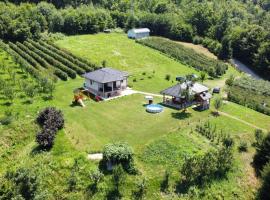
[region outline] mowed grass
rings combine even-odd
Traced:
[[[90,60],[101,65],[103,60],[107,60],[107,66],[122,70],[128,71],[132,75],[129,80],[129,83],[133,85],[134,89],[157,93],[166,88],[172,85],[175,80],[176,76],[194,73],[198,73],[194,69],[184,65],[168,57],[153,49],[137,44],[134,40],[128,39],[125,34],[114,33],[108,34],[101,33],[94,35],[86,35],[66,37],[62,40],[57,41],[56,44],[72,52],[76,55]],[[171,75],[171,81],[164,80],[167,74]],[[136,82],[132,81],[136,78]],[[146,76],[141,74],[146,73]]]
[[[85,100],[86,107],[84,108],[70,106],[73,96],[72,91],[83,83],[83,79],[75,79],[77,80],[66,82],[62,82],[58,84],[55,99],[52,104],[63,110],[66,120],[66,132],[72,142],[78,149],[92,151],[102,150],[103,146],[109,142],[120,141],[126,141],[136,149],[140,148],[152,141],[162,136],[179,129],[187,127],[187,123],[191,124],[197,122],[201,118],[207,117],[210,113],[208,111],[200,113],[190,109],[191,114],[185,114],[175,110],[167,108],[162,113],[154,115],[150,114],[145,111],[145,102],[144,95],[136,94],[109,101],[97,103],[92,100]],[[161,98],[157,97],[153,100],[157,103],[161,102]]]

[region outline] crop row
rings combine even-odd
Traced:
[[[100,67],[96,65],[97,64],[92,63],[88,60],[85,59],[81,57],[79,57],[68,51],[64,49],[59,47],[53,43],[48,41],[47,43],[51,46],[58,50],[63,52],[71,57],[76,60],[80,61],[80,62],[85,64],[89,66],[93,69],[96,69]]]
[[[71,62],[63,57],[58,55],[58,54],[55,53],[38,43],[34,41],[30,40],[27,41],[29,42],[38,49],[42,51],[53,58],[59,62],[60,62],[64,65],[73,70],[80,75],[85,73],[85,70],[82,69]]]
[[[238,86],[242,88],[247,90],[252,91],[255,93],[264,95],[265,96],[270,96],[270,81],[258,80],[251,77],[245,76],[234,80],[233,85]]]
[[[43,41],[39,41],[39,42],[42,46],[47,48],[49,50],[53,52],[75,64],[86,71],[87,72],[89,72],[93,70],[93,67],[88,65],[81,61],[76,57],[72,56],[64,51],[59,49],[60,48],[56,48],[56,47],[49,44]]]
[[[178,44],[175,42],[164,38],[154,37],[153,37],[146,39],[136,41],[141,44],[157,50],[171,57],[184,64],[186,64],[196,69],[201,71],[205,71],[212,77],[217,77],[223,75],[226,71],[228,67],[225,63],[209,58],[202,54],[198,53],[191,49],[189,49],[180,44]]]
[[[38,70],[42,69],[41,68],[41,67],[38,62],[25,52],[18,47],[17,45],[11,42],[8,43],[11,48],[12,49],[16,52],[29,63]]]
[[[17,42],[16,45],[24,51],[30,56],[36,60],[41,66],[47,69],[52,69],[54,74],[55,75],[62,80],[67,80],[67,74],[64,72],[56,68],[50,66],[50,64],[38,54],[34,51],[29,48],[30,47],[25,46],[25,43],[23,44],[19,42]]]
[[[76,72],[73,70],[67,67],[60,62],[56,60],[52,57],[42,51],[38,49],[30,43],[26,41],[24,43],[30,50],[35,52],[36,53],[41,57],[43,58],[49,63],[56,68],[57,68],[62,71],[66,73],[69,77],[73,79],[76,78]],[[62,72],[63,77],[60,79],[65,79],[64,75]],[[55,74],[58,76],[61,74],[57,74]],[[60,73],[60,71],[58,72]]]
[[[6,51],[9,55],[11,55],[16,63],[20,65],[20,67],[31,75],[35,78],[39,80],[41,80],[42,76],[39,70],[38,70],[29,63],[23,58],[15,51],[12,49],[7,45],[1,41],[0,42],[0,47]]]

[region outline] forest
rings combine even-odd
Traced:
[[[196,0],[191,1],[183,0],[172,1],[162,0],[164,1],[150,0],[145,1],[139,0],[135,1],[119,0],[115,1],[109,0],[78,0],[74,1],[64,0],[59,1],[53,0],[48,3],[38,0],[11,0],[1,3],[0,10],[0,37],[2,40],[15,41],[23,41],[29,38],[36,39],[40,38],[43,32],[55,33],[60,32],[69,35],[79,34],[96,33],[109,29],[119,27],[127,30],[133,27],[150,27],[152,35],[163,36],[175,40],[191,42],[197,44],[201,44],[207,48],[221,59],[226,60],[235,57],[244,63],[249,65],[269,80],[270,70],[270,34],[269,30],[270,24],[269,1],[265,0],[257,1],[215,1],[211,2],[203,0],[198,1]]]

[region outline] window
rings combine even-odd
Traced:
[[[90,85],[93,85],[93,81],[91,79],[90,81]]]
[[[121,84],[122,83],[125,81],[121,80]]]

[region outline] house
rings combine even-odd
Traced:
[[[151,36],[150,35],[150,30],[147,28],[141,28],[139,29],[132,29],[128,31],[128,38],[135,39],[139,39],[147,37]]]
[[[84,86],[87,91],[96,96],[98,96],[104,99],[121,95],[122,91],[124,91],[127,87],[128,72],[120,71],[115,69],[109,68],[103,68],[98,70],[84,74],[83,76],[85,80]]]
[[[209,88],[203,85],[198,83],[194,83],[190,81],[189,82],[179,83],[178,84],[164,90],[160,92],[163,96],[163,104],[180,110],[184,107],[195,105],[197,105],[198,109],[203,110],[209,109],[210,104],[210,100],[212,96],[209,92]],[[186,99],[184,92],[188,87],[189,93],[192,97],[193,96],[192,100],[188,101]],[[169,95],[172,98],[168,98]]]

